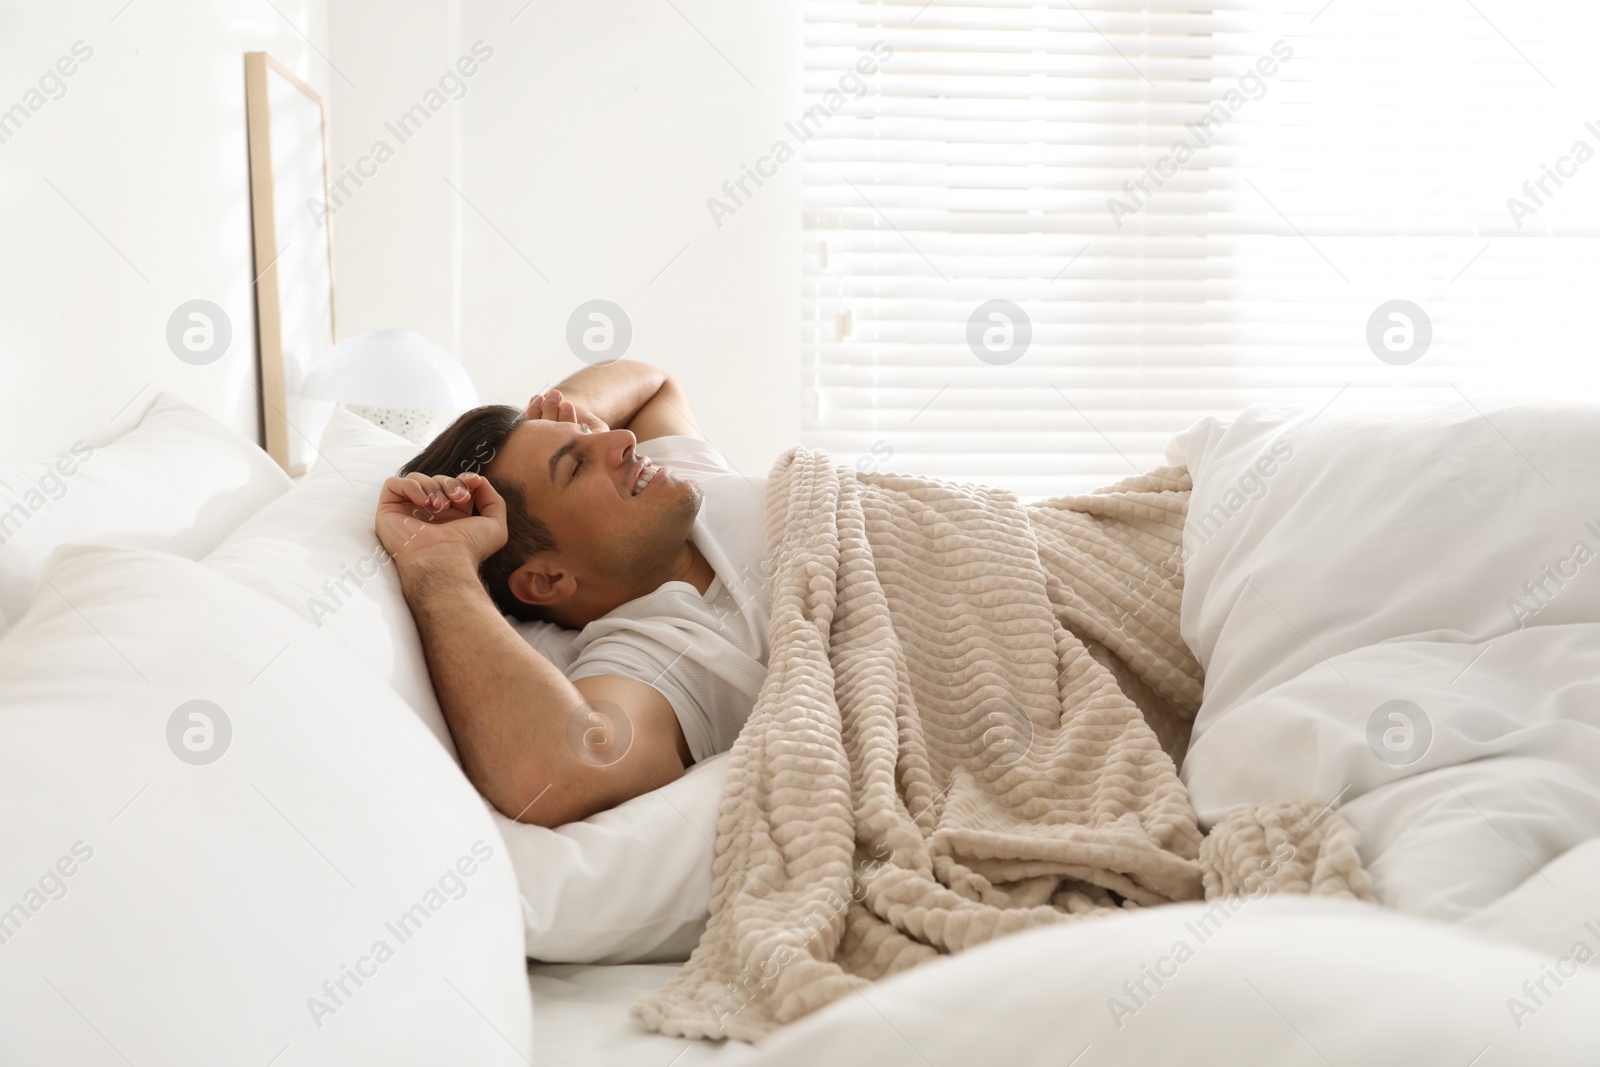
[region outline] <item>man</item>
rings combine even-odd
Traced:
[[[660,369],[639,363],[620,361],[579,371],[523,409],[489,405],[464,414],[384,486],[376,517],[377,534],[391,553],[422,638],[432,680],[467,773],[481,793],[510,818],[551,827],[578,820],[679,778],[689,764],[730,747],[749,714],[767,669],[770,602],[764,574],[764,483],[739,474],[704,440],[682,389]],[[549,622],[576,632],[573,660],[562,671],[521,637],[504,616]]]

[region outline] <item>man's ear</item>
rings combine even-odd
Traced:
[[[577,591],[577,581],[574,575],[562,569],[545,554],[540,554],[526,562],[510,575],[508,584],[512,595],[522,602],[543,607],[554,607],[571,598]]]

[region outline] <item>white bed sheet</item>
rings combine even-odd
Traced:
[[[1600,969],[1581,965],[1550,1001],[1517,1018],[1508,1003],[1581,941],[1600,945],[1593,923],[1600,913],[1589,890],[1600,876],[1600,839],[1561,857],[1497,904],[1459,925],[1406,917],[1387,908],[1291,897],[1251,901],[1213,928],[1200,918],[1210,904],[1182,904],[1016,934],[879,983],[861,997],[848,997],[774,1034],[761,1047],[682,1040],[641,1031],[627,1016],[631,1001],[662,986],[681,964],[532,965],[528,971],[534,1021],[534,1064],[651,1067],[760,1064],[764,1067],[958,1067],[989,1061],[1013,1067],[1133,1067],[1200,1062],[1266,1063],[1323,1067],[1327,1062],[1412,1067],[1417,1063],[1578,1065],[1597,1062],[1600,1034],[1590,1023],[1600,1005]],[[1147,1003],[1129,999],[1122,980],[1137,979],[1182,940],[1195,952]],[[1113,996],[1138,1009],[1120,1017],[1108,1011]]]
[[[530,963],[528,982],[533,1002],[534,1054],[531,1061],[541,1067],[693,1067],[707,1063],[727,1067],[749,1063],[758,1057],[754,1047],[737,1041],[710,1042],[684,1040],[643,1030],[629,1018],[628,1009],[633,1000],[659,989],[683,964],[674,963],[605,965]]]

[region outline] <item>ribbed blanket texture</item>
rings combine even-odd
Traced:
[[[1006,490],[893,474],[856,474],[820,452],[796,447],[778,459],[767,484],[767,545],[772,568],[769,673],[746,725],[732,748],[716,836],[712,906],[706,932],[688,962],[658,991],[633,1003],[630,1014],[643,1027],[669,1035],[754,1041],[878,979],[1023,929],[1144,906],[1248,892],[1293,892],[1372,899],[1353,831],[1337,814],[1311,799],[1273,801],[1237,812],[1203,837],[1173,762],[1133,696],[1182,718],[1183,739],[1201,700],[1202,671],[1180,637],[1181,541],[1191,482],[1184,468],[1164,467],[1095,492],[1024,505]]]

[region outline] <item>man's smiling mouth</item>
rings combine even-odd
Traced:
[[[656,477],[662,468],[651,465],[646,457],[644,458],[641,469],[631,489],[631,496],[638,496]]]

